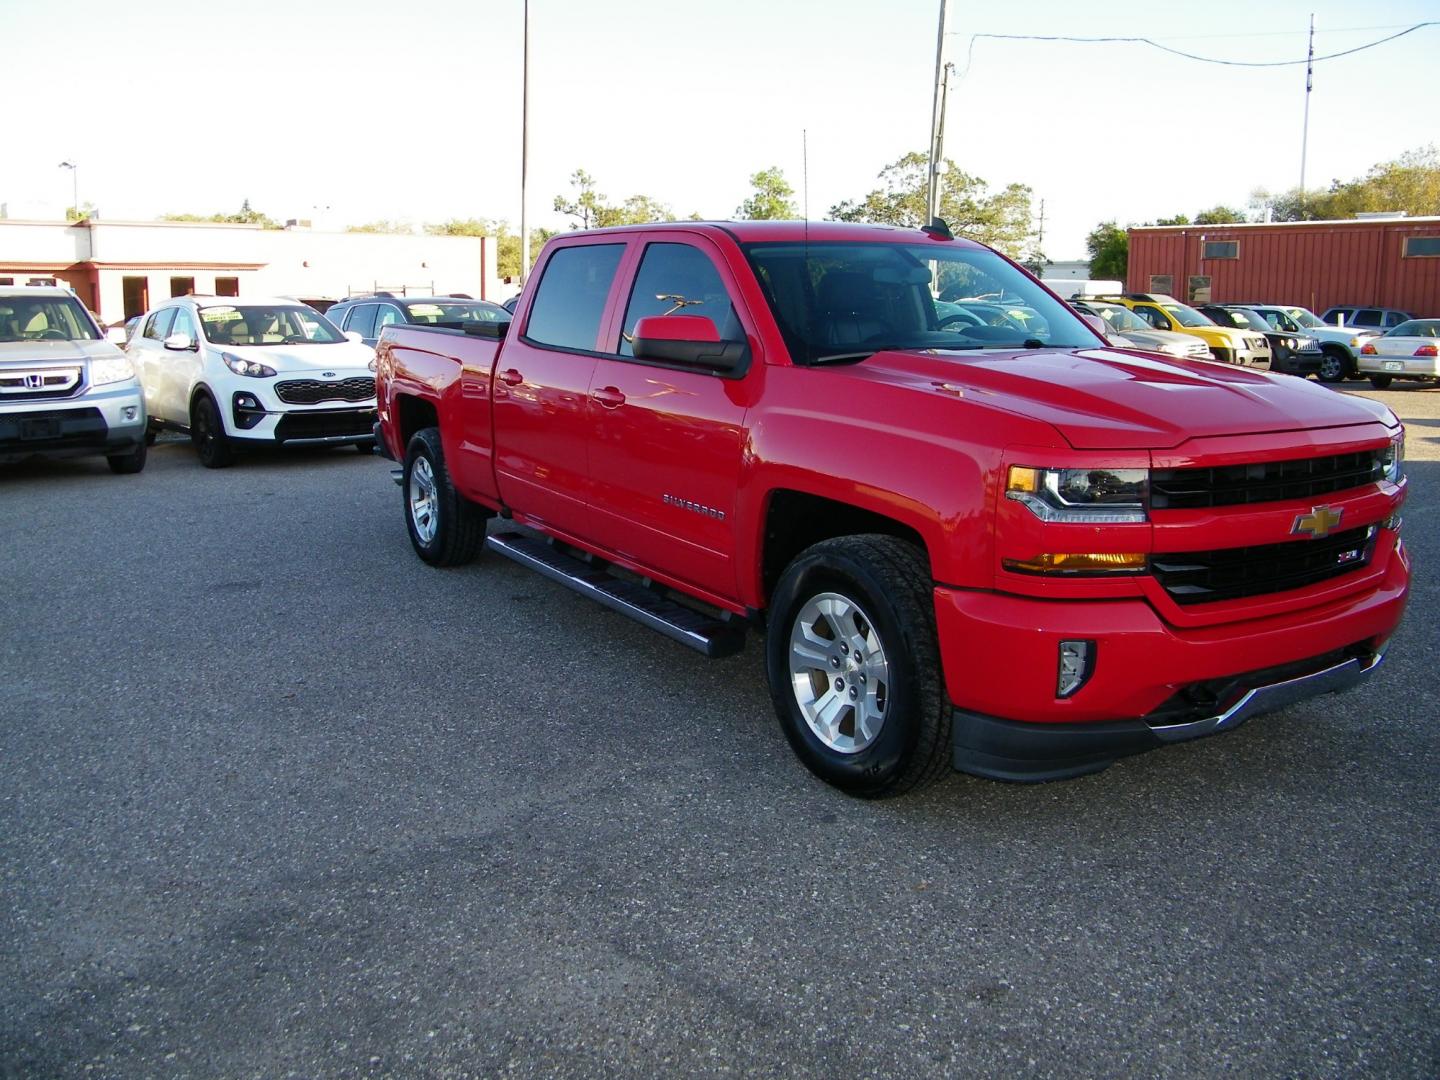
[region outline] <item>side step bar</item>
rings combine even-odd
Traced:
[[[486,538],[487,547],[622,614],[626,615],[711,658],[719,658],[736,654],[742,650],[745,638],[744,624],[726,622],[704,615],[671,600],[639,583],[614,577],[604,570],[558,550],[552,544],[517,533],[497,533]]]

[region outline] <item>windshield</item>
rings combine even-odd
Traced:
[[[1195,309],[1182,304],[1162,304],[1165,311],[1179,324],[1186,327],[1200,327],[1216,325],[1213,321]]]
[[[235,346],[330,344],[344,342],[344,337],[324,316],[305,306],[254,305],[236,306],[225,305],[199,308],[202,328],[207,340],[216,344]]]
[[[1263,331],[1268,331],[1272,329],[1269,323],[1256,313],[1248,309],[1238,308],[1220,309],[1232,324],[1241,328],[1248,328]]]
[[[1154,332],[1154,328],[1148,323],[1135,316],[1129,309],[1119,305],[1103,304],[1087,301],[1084,308],[1100,316],[1115,331],[1122,334],[1133,332]]]
[[[488,323],[509,321],[511,315],[499,306],[481,301],[420,301],[405,304],[411,321],[418,324],[447,326],[463,328],[463,324],[469,322],[483,322]]]
[[[67,296],[0,296],[0,341],[45,340],[99,340],[99,333],[76,300]]]
[[[1096,348],[1097,336],[1072,311],[1024,273],[992,251],[931,243],[752,243],[744,247],[796,363],[814,363],[832,359],[858,359],[883,349],[944,349]]]
[[[1298,307],[1288,307],[1281,309],[1302,326],[1308,328],[1326,328],[1327,324],[1324,323],[1309,310]]]

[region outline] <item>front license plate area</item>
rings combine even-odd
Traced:
[[[58,419],[52,418],[41,418],[29,419],[21,418],[19,425],[19,436],[21,440],[32,440],[57,438],[60,434],[60,423]]]

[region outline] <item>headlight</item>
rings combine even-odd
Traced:
[[[221,358],[228,368],[236,374],[255,378],[273,377],[278,373],[272,368],[254,361],[247,360],[228,353],[222,353]]]
[[[1010,466],[1007,477],[1006,498],[1019,502],[1043,521],[1062,523],[1101,524],[1139,523],[1147,521],[1146,505],[1148,469],[1051,469]]]
[[[129,357],[123,356],[103,357],[90,360],[90,383],[95,386],[128,380],[135,378],[135,370]]]
[[[1404,448],[1405,438],[1403,428],[1399,435],[1392,439],[1389,445],[1382,453],[1381,460],[1384,470],[1384,479],[1392,483],[1398,482],[1403,472]]]

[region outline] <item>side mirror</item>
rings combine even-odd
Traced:
[[[1077,312],[1080,318],[1093,330],[1100,335],[1102,339],[1109,340],[1109,327],[1101,317],[1092,313],[1084,312]]]
[[[632,341],[634,357],[699,367],[722,373],[735,372],[750,360],[750,350],[747,342],[722,341],[713,321],[706,315],[678,315],[644,317],[638,321]]]
[[[363,342],[363,337],[358,331],[345,331],[343,335],[345,339],[351,342],[359,343]]]
[[[174,333],[165,339],[163,344],[166,349],[176,351],[189,351],[195,348],[196,344],[189,334],[183,333]]]

